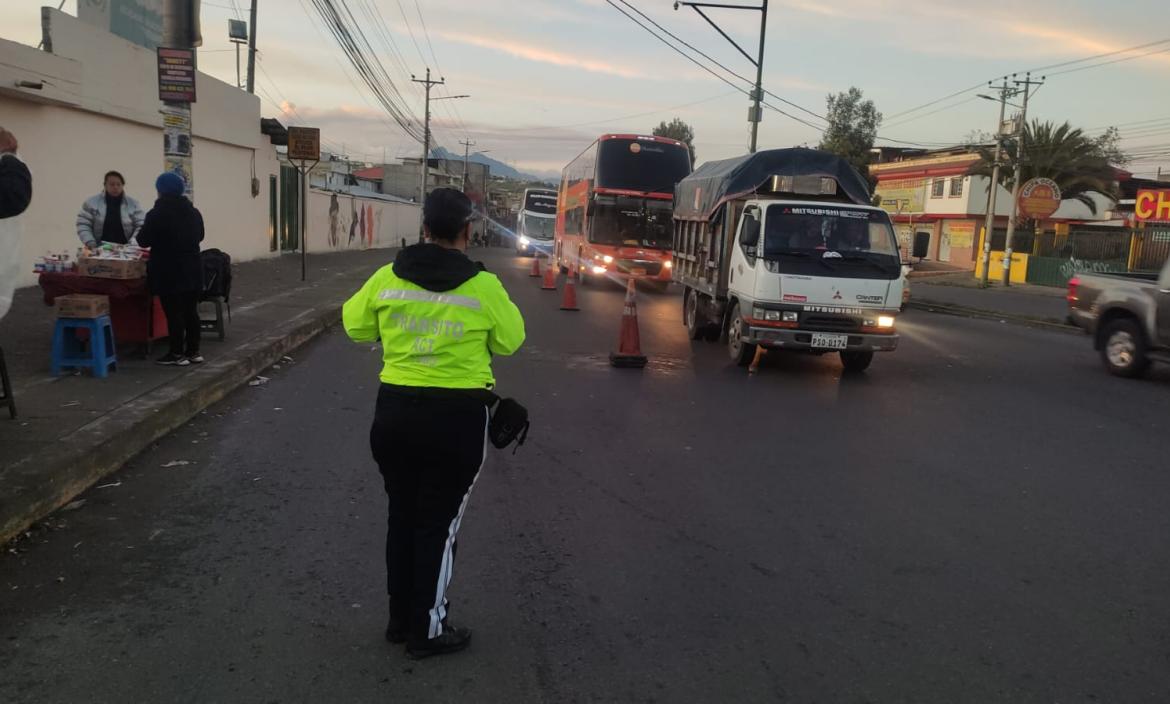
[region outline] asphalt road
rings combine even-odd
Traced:
[[[903,348],[879,358],[864,377],[842,377],[836,358],[772,355],[755,378],[730,365],[721,346],[686,341],[677,295],[644,294],[639,299],[642,339],[652,364],[643,371],[611,370],[605,356],[616,343],[622,292],[608,285],[582,291],[580,313],[559,312],[559,294],[541,292],[522,261],[496,250],[488,256],[528,318],[530,340],[516,357],[497,362],[502,390],[527,402],[536,421],[530,441],[517,455],[494,453],[464,520],[453,590],[453,618],[477,630],[469,652],[415,663],[381,639],[385,616],[382,553],[385,497],[366,446],[379,354],[334,332],[304,350],[263,386],[244,388],[135,461],[0,562],[0,702],[975,702],[1164,702],[1170,700],[1170,373],[1136,383],[1106,376],[1085,338],[997,323],[911,311],[902,319]]]

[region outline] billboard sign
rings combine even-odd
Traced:
[[[1142,189],[1137,192],[1134,211],[1135,219],[1140,222],[1170,222],[1170,189]]]
[[[1020,217],[1035,220],[1042,220],[1052,216],[1059,208],[1062,201],[1062,195],[1058,184],[1048,178],[1033,178],[1023,184],[1018,197],[1018,208]]]
[[[195,54],[194,49],[175,49],[158,47],[157,51],[158,61],[158,79],[159,99],[164,102],[187,103],[196,103],[196,77]]]
[[[162,43],[163,29],[163,0],[78,0],[77,6],[78,18],[87,23],[99,27],[135,44],[154,50]]]
[[[290,160],[306,161],[318,161],[320,157],[320,132],[319,128],[295,127],[288,127],[288,150],[287,155]]]

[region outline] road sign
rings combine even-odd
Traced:
[[[1060,206],[1062,200],[1060,188],[1053,180],[1045,178],[1034,178],[1024,183],[1020,191],[1018,203],[1020,217],[1035,220],[1042,220],[1054,214]]]
[[[291,160],[318,161],[320,157],[320,132],[319,128],[295,127],[288,127],[288,158]]]
[[[1134,214],[1137,221],[1142,222],[1152,221],[1157,222],[1170,222],[1170,189],[1140,189],[1137,194],[1135,202]]]
[[[195,54],[194,49],[176,49],[159,47],[157,51],[159,100],[166,102],[189,103],[196,103],[196,77]]]

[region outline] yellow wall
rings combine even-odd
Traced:
[[[1011,283],[1026,283],[1029,255],[1016,252],[1012,252]],[[990,280],[1002,280],[1003,264],[1003,252],[994,251],[990,253],[991,263]],[[976,261],[974,276],[981,279],[983,267],[980,254]]]

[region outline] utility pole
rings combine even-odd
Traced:
[[[247,92],[251,94],[255,94],[255,71],[257,39],[256,40],[258,11],[257,6],[259,0],[251,0],[249,32],[249,49],[247,69]]]
[[[195,99],[197,64],[196,48],[202,44],[200,21],[198,14],[198,3],[193,0],[163,0],[163,27],[162,46],[158,49],[160,60],[160,94],[164,84],[162,67],[165,61],[168,65],[168,81],[173,78],[170,74],[171,66],[189,76],[189,91],[179,91],[170,99],[164,98],[163,120],[164,130],[164,171],[178,174],[185,180],[187,197],[193,201],[193,141],[191,111],[191,104]],[[174,56],[164,56],[170,50],[180,50],[170,52]]]
[[[761,5],[757,6],[735,5],[719,3],[687,2],[679,0],[674,3],[674,10],[678,10],[681,5],[692,8],[756,67],[756,82],[751,94],[752,102],[748,119],[752,126],[751,131],[750,152],[754,154],[757,150],[759,124],[762,119],[762,104],[764,93],[762,86],[762,78],[768,5],[768,0],[761,0]],[[713,8],[757,11],[761,12],[761,21],[758,51],[758,57],[754,59],[700,8]]]
[[[463,177],[462,181],[463,191],[466,193],[468,185],[469,153],[470,146],[475,146],[476,142],[469,140],[461,140],[459,143],[465,147],[465,154],[463,162]]]
[[[427,194],[428,168],[431,135],[430,128],[430,121],[431,117],[430,104],[431,100],[430,96],[431,88],[435,85],[445,85],[445,79],[441,77],[438,81],[431,80],[431,72],[428,66],[426,73],[426,80],[416,79],[412,74],[412,82],[420,83],[425,86],[425,112],[423,154],[421,166],[421,181],[419,202],[420,206],[420,213]]]
[[[1006,235],[1003,265],[1003,283],[1005,287],[1010,286],[1012,255],[1012,243],[1018,218],[1018,198],[1021,187],[1022,169],[1022,164],[1024,157],[1024,139],[1027,126],[1027,111],[1029,96],[1033,85],[1043,85],[1044,77],[1039,81],[1031,81],[1030,72],[1025,74],[1025,78],[1022,82],[1018,80],[1012,81],[1018,86],[1022,86],[1023,98],[1022,109],[1017,137],[1017,151],[1012,196],[1012,213],[1009,221]]]
[[[999,100],[1000,110],[995,132],[996,143],[993,164],[993,168],[989,190],[983,241],[981,287],[986,288],[989,284],[991,243],[995,220],[997,195],[999,186],[1000,161],[1002,150],[1002,138],[1005,136],[1003,126],[1007,100],[1018,92],[1010,87],[1005,76],[1001,85],[992,87],[999,91]]]

